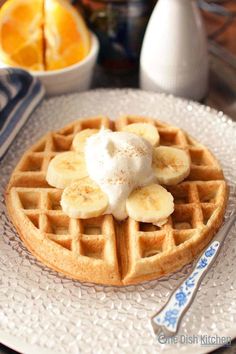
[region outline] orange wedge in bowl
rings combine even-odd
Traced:
[[[43,25],[43,0],[8,0],[2,7],[0,13],[0,60],[9,65],[19,66],[33,70],[43,70],[44,66],[43,51],[43,33],[42,29]]]
[[[63,68],[79,62],[88,55],[90,48],[90,34],[82,17],[74,7],[66,0],[9,0],[0,8],[0,61],[8,65],[17,66],[33,70],[55,70]]]
[[[45,15],[44,29],[46,53],[45,56],[45,60],[46,70],[54,70],[66,67],[80,61],[88,55],[90,48],[90,34],[82,17],[66,0],[45,0],[44,9]]]

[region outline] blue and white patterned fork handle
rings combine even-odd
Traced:
[[[167,303],[156,315],[152,317],[152,325],[155,333],[157,334],[162,330],[167,336],[175,335],[177,332],[179,324],[184,314],[192,302],[203,278],[216,258],[224,239],[232,226],[235,220],[236,216],[235,211],[228,219],[215,239],[201,255],[198,260],[192,272],[176,290],[172,294],[169,299]]]
[[[164,333],[169,335],[177,333],[178,326],[182,316],[189,306],[193,297],[199,286],[201,280],[216,256],[220,243],[219,241],[214,241],[206,250],[203,255],[199,259],[194,269],[190,275],[174,292],[165,306],[159,313],[155,315],[152,319],[153,324],[162,329]]]

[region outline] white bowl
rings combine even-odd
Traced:
[[[91,33],[91,48],[89,53],[84,59],[77,63],[59,70],[43,71],[33,71],[29,70],[30,74],[40,80],[44,86],[46,91],[46,96],[52,96],[74,92],[79,92],[88,90],[90,87],[95,66],[99,50],[99,42],[95,34]],[[1,63],[0,67],[7,67],[7,65]]]

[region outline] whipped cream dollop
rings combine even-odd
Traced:
[[[108,196],[109,206],[105,213],[108,214],[113,214],[116,219],[121,220],[125,219],[128,215],[126,209],[126,200],[131,192],[138,187],[148,185],[156,180],[152,168],[152,147],[149,142],[138,136],[132,133],[124,132],[114,132],[108,129],[102,128],[98,133],[93,135],[87,139],[85,146],[85,159],[89,176],[93,180],[98,184],[103,192]]]

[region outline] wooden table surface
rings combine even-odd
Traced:
[[[210,88],[208,96],[205,101],[206,104],[224,112],[229,115],[232,119],[236,120],[236,16],[234,19],[227,29],[214,39],[216,43],[223,47],[235,56],[234,68],[223,60],[222,60],[212,54],[210,58],[211,63],[210,68],[211,68],[210,77]],[[225,17],[204,13],[205,22],[208,35],[212,34],[217,28],[218,30],[225,20]],[[226,9],[236,12],[236,0],[220,1],[217,3],[224,5]]]
[[[216,39],[217,42],[227,48],[236,55],[236,30],[235,19],[229,26],[226,31],[222,32]],[[223,24],[226,18],[222,16],[218,16],[204,12],[203,15],[205,20],[206,28],[208,35],[210,35],[211,34]],[[225,9],[229,10],[230,11],[236,12],[236,1],[234,0],[230,0],[226,1],[222,1],[217,3],[223,5]]]

